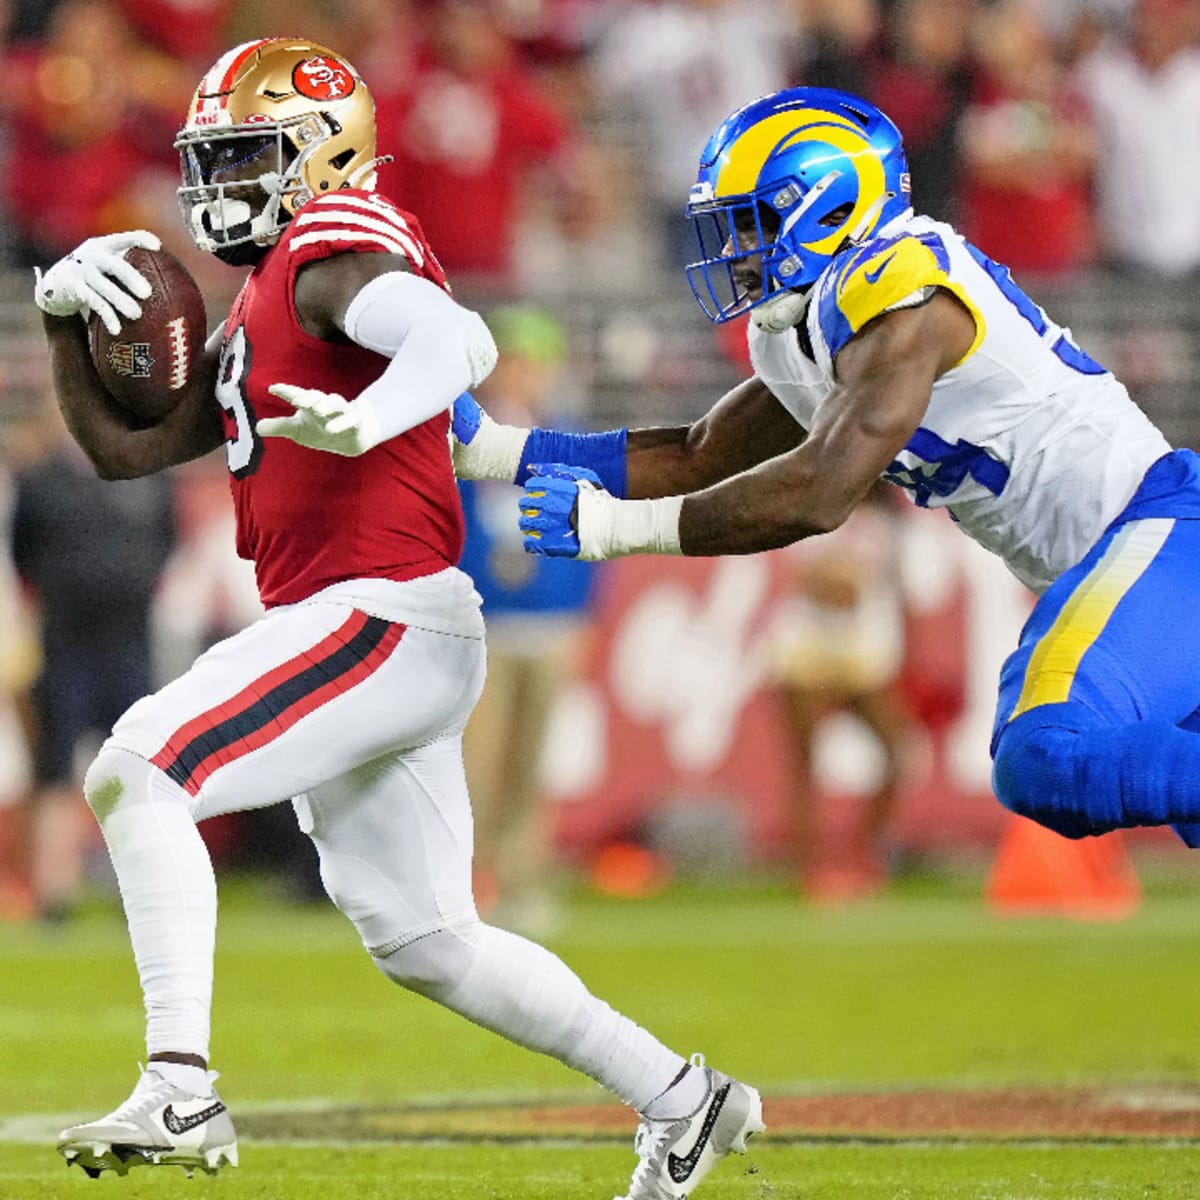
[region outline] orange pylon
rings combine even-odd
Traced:
[[[1139,906],[1143,892],[1119,831],[1078,840],[1067,839],[1026,818],[1013,815],[1002,836],[986,887],[986,901],[993,911],[1003,915],[1059,915],[1081,920],[1122,920],[1132,915]]]

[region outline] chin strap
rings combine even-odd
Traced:
[[[780,333],[796,325],[803,317],[807,307],[809,298],[809,291],[788,290],[777,293],[751,311],[751,318],[756,327],[768,333]]]
[[[751,312],[751,319],[758,328],[769,333],[780,333],[796,325],[803,318],[809,299],[809,289],[780,291],[756,307]],[[863,239],[874,224],[883,206],[894,194],[887,193],[873,202],[839,248],[837,253],[848,246],[853,246]],[[837,177],[835,172],[817,184],[818,188]]]

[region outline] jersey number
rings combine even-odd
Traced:
[[[217,400],[234,425],[236,431],[226,442],[228,469],[234,477],[240,479],[252,474],[257,470],[263,451],[263,443],[255,429],[256,417],[246,395],[244,383],[250,371],[251,351],[243,326],[239,325],[233,335],[224,342],[220,360],[216,392]]]
[[[916,504],[926,508],[935,496],[946,500],[969,479],[995,496],[1001,495],[1008,481],[1009,471],[1007,466],[980,447],[961,439],[952,445],[928,429],[919,427],[904,448],[920,462],[914,467],[897,460],[892,462],[884,474],[885,479],[910,491]]]
[[[919,506],[928,506],[934,497],[948,498],[969,478],[995,496],[1001,494],[1008,481],[1009,468],[980,447],[962,440],[951,445],[926,428],[919,428],[904,448],[919,460],[920,466],[910,467],[899,461],[894,461],[883,475],[886,479],[910,491]],[[1041,337],[1050,327],[1043,311],[1015,283],[1008,268],[996,262],[968,243],[967,247],[975,261],[986,271],[1002,294]],[[1086,375],[1099,375],[1107,373],[1105,368],[1073,342],[1066,331],[1062,331],[1049,349],[1070,369]]]
[[[1044,336],[1049,327],[1045,314],[1015,283],[1008,268],[996,262],[968,243],[967,247],[973,258],[988,274],[1004,296],[1030,325],[1039,336]],[[1086,375],[1101,375],[1107,373],[1106,369],[1072,341],[1068,332],[1064,330],[1049,348],[1069,368]]]

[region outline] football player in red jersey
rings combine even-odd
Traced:
[[[130,1098],[107,1117],[64,1130],[58,1149],[90,1174],[164,1162],[212,1172],[236,1160],[235,1132],[208,1069],[216,895],[212,868],[195,823],[203,817],[290,800],[319,853],[324,884],[385,976],[524,1046],[549,1054],[600,1082],[641,1113],[646,1135],[629,1190],[631,1200],[687,1195],[718,1158],[763,1127],[758,1092],[672,1050],[593,995],[557,956],[479,920],[471,893],[471,823],[460,738],[485,676],[483,625],[471,580],[456,568],[464,534],[448,444],[449,407],[494,364],[494,346],[480,318],[455,302],[416,221],[374,190],[375,132],[371,94],[350,65],[324,46],[269,38],[232,49],[204,76],[180,135],[183,217],[198,247],[253,269],[183,402],[152,426],[127,420],[105,392],[89,356],[83,314],[93,310],[114,330],[149,289],[121,255],[131,244],[155,248],[158,239],[143,231],[90,240],[37,279],[56,389],[67,422],[102,476],[141,476],[226,446],[241,555],[254,559],[266,617],[203,654],[188,672],[122,716],[87,774],[85,788],[116,868],[146,1004],[148,1064]]]

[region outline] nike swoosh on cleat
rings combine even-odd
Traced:
[[[669,1151],[667,1161],[668,1174],[674,1183],[683,1183],[688,1179],[697,1165],[717,1119],[728,1096],[731,1084],[726,1084],[715,1093],[695,1143],[687,1155],[681,1157]]]
[[[218,1101],[208,1107],[189,1116],[183,1117],[176,1115],[172,1105],[168,1104],[164,1110],[162,1116],[163,1124],[172,1134],[180,1135],[208,1121],[226,1110],[226,1106],[222,1102]]]
[[[869,284],[873,284],[878,281],[887,266],[895,256],[897,252],[893,252],[888,258],[883,261],[875,271],[864,270],[864,278]]]

